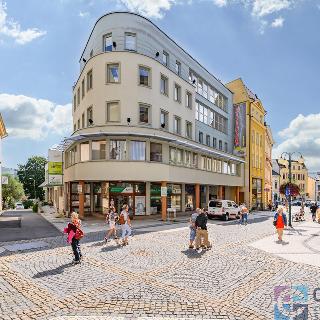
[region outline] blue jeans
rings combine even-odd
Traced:
[[[122,225],[121,226],[122,234],[121,238],[124,239],[126,237],[130,236],[131,234],[131,227],[126,223]]]
[[[241,222],[243,223],[247,223],[248,221],[248,215],[249,214],[245,213],[241,215],[243,216],[242,217]]]
[[[190,227],[190,241],[194,241],[196,237],[196,229],[192,227]]]

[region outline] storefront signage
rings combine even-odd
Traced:
[[[167,187],[161,187],[161,195],[162,197],[166,197],[167,195],[167,190],[168,192]]]
[[[63,173],[63,163],[61,162],[49,162],[48,165],[48,174],[51,175],[62,175]]]
[[[62,179],[62,175],[49,175],[48,178],[48,185],[53,186],[58,186],[63,184]]]
[[[3,176],[1,177],[2,183],[2,185],[7,185],[8,183],[8,177],[7,176]]]
[[[110,193],[133,193],[133,187],[110,187]]]
[[[240,156],[245,156],[246,154],[246,106],[245,102],[240,104],[234,105],[234,117],[235,121],[234,134],[234,154]]]

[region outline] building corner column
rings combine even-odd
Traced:
[[[195,184],[195,206],[196,208],[200,208],[200,184],[196,183],[198,184]]]
[[[85,186],[84,181],[79,181],[80,190],[79,195],[79,216],[80,218],[84,218],[84,184]]]
[[[161,212],[162,220],[165,221],[166,221],[167,217],[167,196],[161,196]],[[163,181],[162,183],[161,181],[161,187],[167,187],[167,182]]]
[[[150,182],[146,182],[146,196],[145,200],[146,202],[145,206],[146,210],[146,215],[151,215],[151,204],[150,206],[151,198],[151,184]]]
[[[183,182],[181,185],[181,211],[184,212],[185,212],[186,205],[185,196],[185,185]]]

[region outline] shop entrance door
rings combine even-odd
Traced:
[[[120,194],[116,194],[118,195],[111,195],[110,198],[110,202],[111,204],[113,200],[114,206],[119,215],[122,210],[122,208],[124,204],[128,204],[129,206],[129,215],[132,216],[133,216],[134,201],[132,200],[134,199],[132,195]]]

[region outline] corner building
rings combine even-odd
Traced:
[[[80,59],[80,75],[73,88],[73,133],[65,144],[64,160],[65,164],[64,175],[67,211],[78,211],[80,215],[101,214],[114,205],[119,211],[123,203],[129,204],[132,214],[137,216],[160,213],[165,220],[167,208],[173,208],[178,212],[206,206],[209,199],[222,198],[239,201],[239,189],[243,184],[243,159],[232,154],[233,146],[233,124],[232,93],[219,81],[155,25],[147,19],[136,14],[115,12],[102,16],[95,24]],[[167,196],[161,192],[161,187],[167,187]]]

